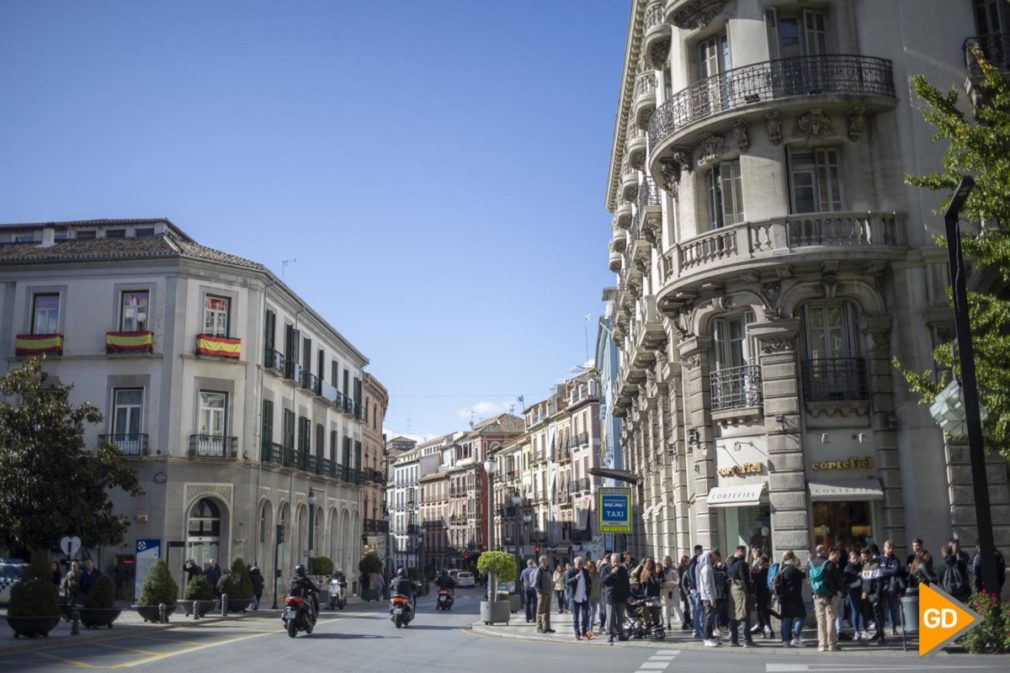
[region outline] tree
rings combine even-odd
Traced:
[[[971,174],[977,186],[964,205],[962,217],[987,225],[975,236],[962,233],[962,249],[966,263],[985,279],[982,291],[968,292],[969,308],[980,400],[988,415],[983,427],[987,447],[998,450],[1005,459],[1010,459],[1010,389],[1005,382],[1010,367],[1010,229],[1010,125],[1010,78],[986,61],[981,51],[975,46],[972,57],[978,62],[979,76],[973,80],[982,95],[977,98],[973,119],[960,108],[958,91],[942,92],[921,76],[912,77],[913,88],[925,105],[924,118],[937,129],[931,140],[948,143],[939,170],[923,176],[907,176],[906,181],[911,185],[944,192],[948,196],[941,208],[946,206],[962,175]],[[928,404],[948,384],[952,372],[958,370],[957,355],[950,342],[937,347],[932,356],[940,373],[910,371],[895,363],[923,404]],[[945,239],[938,239],[938,244],[946,246]]]
[[[135,473],[115,447],[106,445],[93,452],[86,451],[83,438],[85,424],[101,423],[102,415],[90,404],[73,405],[69,401],[70,386],[50,380],[38,359],[29,359],[0,378],[0,542],[9,548],[53,549],[61,535],[78,535],[85,547],[116,544],[123,540],[129,522],[114,513],[109,494],[112,489],[122,489],[133,496],[143,494]]]

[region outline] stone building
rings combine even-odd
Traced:
[[[384,386],[373,376],[366,372],[364,376],[364,387],[362,478],[362,516],[363,542],[367,550],[374,551],[382,558],[386,557],[386,544],[388,532],[388,525],[385,515],[385,490],[386,486],[385,449],[383,430],[384,419],[388,406],[388,393]]]
[[[635,550],[640,554],[686,553],[694,543],[725,548],[744,544],[778,552],[826,543],[849,547],[890,538],[903,551],[912,537],[923,537],[931,550],[953,533],[974,543],[974,518],[964,448],[947,441],[891,364],[894,357],[919,372],[932,367],[931,349],[952,335],[952,315],[946,299],[946,252],[932,241],[944,228],[935,211],[941,196],[904,185],[904,176],[935,171],[942,155],[905,83],[918,72],[941,86],[964,81],[963,41],[972,35],[1005,32],[1006,4],[981,0],[897,0],[887,3],[775,0],[636,0],[632,1],[605,201],[613,219],[608,263],[617,276],[613,333],[621,353],[612,413],[622,418],[621,439],[626,467],[637,473]],[[997,544],[1010,544],[1006,468],[994,459],[990,471]]]

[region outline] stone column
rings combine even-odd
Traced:
[[[948,488],[951,506],[951,523],[953,532],[962,542],[962,548],[971,555],[977,540],[977,521],[975,510],[974,490],[970,464],[970,453],[966,443],[947,438],[944,444],[947,463]],[[998,454],[986,452],[986,470],[989,488],[995,546],[1006,554],[1010,546],[1010,491],[1006,464]]]
[[[695,498],[692,515],[697,525],[696,538],[690,545],[701,544],[708,550],[718,545],[719,535],[716,512],[707,508],[707,494],[716,484],[716,470],[713,429],[708,405],[711,338],[706,337],[692,337],[681,342],[679,346],[681,361],[685,364],[684,377],[685,415],[688,438],[697,437],[697,442],[689,438],[688,478],[693,479]]]
[[[800,325],[799,319],[794,318],[750,325],[749,331],[759,342],[761,371],[763,386],[763,407],[769,458],[768,468],[773,546],[773,558],[778,559],[785,550],[806,550],[810,543],[810,520],[801,437],[802,417],[800,413],[799,394],[800,379],[797,363],[796,343]]]

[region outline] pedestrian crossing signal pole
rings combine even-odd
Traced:
[[[278,589],[278,579],[281,573],[279,565],[279,549],[284,540],[284,529],[283,524],[277,524],[275,531],[274,567],[273,590],[273,600],[272,609],[278,609],[277,593]]]

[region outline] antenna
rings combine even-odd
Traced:
[[[591,314],[587,314],[584,316],[585,324],[584,332],[585,336],[585,360],[588,361],[589,359],[589,341],[588,337]]]
[[[282,281],[285,281],[286,275],[286,269],[288,264],[297,263],[297,259],[293,258],[288,259],[281,260],[282,270]]]

